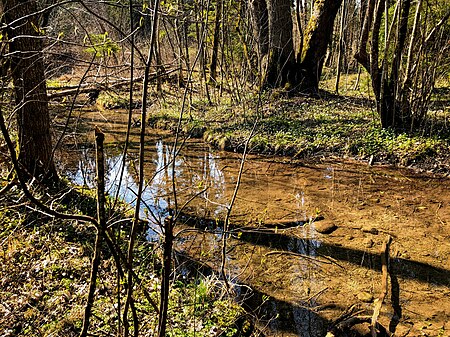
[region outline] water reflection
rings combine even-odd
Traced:
[[[297,300],[326,289],[334,301],[347,304],[358,291],[367,291],[367,280],[379,280],[374,272],[381,269],[378,248],[383,235],[368,234],[358,228],[363,224],[371,224],[387,233],[394,232],[398,235],[397,243],[409,245],[408,236],[403,232],[413,227],[412,235],[429,238],[432,230],[423,230],[421,224],[442,223],[438,228],[444,234],[442,218],[448,219],[447,208],[439,206],[433,213],[421,208],[427,199],[441,200],[441,195],[448,195],[447,190],[438,182],[405,179],[399,182],[382,172],[366,172],[356,165],[322,165],[301,168],[250,159],[245,166],[245,171],[232,216],[230,229],[233,234],[230,238],[229,267],[231,278],[246,276],[253,295],[248,304],[251,309],[259,308],[273,330],[284,331],[303,336],[321,336],[329,322],[308,308],[315,302],[302,303]],[[198,142],[188,142],[173,163],[173,144],[169,141],[156,138],[148,142],[145,163],[146,178],[143,196],[141,217],[148,219],[153,229],[148,233],[149,240],[158,239],[159,224],[174,206],[173,181],[174,176],[179,208],[197,194],[178,221],[179,228],[194,227],[211,230],[215,236],[210,233],[190,231],[177,242],[177,248],[205,263],[219,259],[218,240],[227,205],[233,192],[239,167],[239,159],[232,154],[214,153]],[[414,240],[414,246],[408,246],[410,257],[392,259],[392,270],[406,281],[432,282],[436,285],[448,288],[449,268],[443,263],[429,264],[432,259],[427,257],[424,262],[414,261],[423,240]],[[135,204],[137,188],[136,152],[130,152],[125,163],[123,180],[119,183],[124,158],[119,151],[109,148],[106,157],[108,193],[113,196],[117,194],[130,204]],[[69,176],[78,184],[94,187],[94,149],[81,149],[81,158]],[[324,214],[325,218],[338,220],[339,230],[325,239],[316,230],[312,215]],[[445,246],[433,245],[433,260],[446,256]],[[373,250],[362,245],[367,236],[375,242]],[[350,282],[342,266],[352,273]],[[321,271],[317,264],[329,261]],[[194,242],[197,234],[202,242]],[[317,301],[325,302],[325,295]]]
[[[140,217],[149,221],[150,229],[147,237],[151,240],[157,239],[161,232],[160,225],[169,214],[169,210],[174,207],[174,195],[173,186],[175,185],[179,206],[183,205],[195,195],[204,190],[193,203],[207,209],[216,216],[224,212],[225,208],[223,204],[226,199],[225,195],[226,191],[225,176],[217,162],[221,159],[208,151],[194,152],[198,149],[191,149],[187,148],[177,156],[173,163],[173,144],[162,139],[156,139],[151,142],[145,158],[146,179],[144,185],[140,210]],[[132,160],[137,156],[135,152],[130,153],[124,167],[124,156],[115,149],[107,148],[105,155],[106,161],[105,165],[107,173],[106,179],[106,192],[113,197],[118,196],[123,200],[131,205],[135,206],[138,187],[137,182],[138,170],[135,164],[137,160]],[[67,170],[67,177],[78,185],[95,188],[95,150],[91,148],[83,148],[79,151],[81,157],[74,171]]]

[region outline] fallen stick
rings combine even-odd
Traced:
[[[366,322],[370,322],[371,316],[359,316],[364,313],[364,310],[361,310],[359,305],[355,303],[347,308],[337,319],[335,319],[328,329],[327,333],[325,337],[334,337],[337,335],[341,335],[345,330],[349,330],[354,325]]]
[[[392,238],[389,234],[388,236],[383,244],[381,255],[382,269],[382,290],[378,298],[374,302],[374,310],[371,321],[371,333],[372,337],[377,337],[377,332],[376,330],[378,317],[384,300],[388,292],[388,273],[389,251],[390,245]]]
[[[48,98],[51,99],[72,95],[93,92],[100,90],[105,90],[117,88],[125,85],[129,85],[130,81],[129,79],[122,79],[114,82],[108,83],[87,83],[71,86],[61,87],[65,90],[55,92],[53,93],[47,94]],[[180,68],[175,68],[177,69],[172,69],[160,74],[156,73],[151,74],[150,81],[156,80],[157,78],[166,76],[178,70]],[[134,83],[142,81],[143,76],[132,79]],[[59,88],[52,88],[48,90],[62,90]]]

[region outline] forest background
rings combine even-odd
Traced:
[[[7,314],[2,322],[8,335],[88,335],[89,329],[115,334],[196,335],[196,317],[202,317],[201,335],[261,333],[233,301],[225,270],[227,234],[221,239],[222,257],[216,278],[184,283],[174,278],[173,250],[177,224],[184,208],[177,204],[176,176],[168,199],[175,203],[169,217],[158,219],[161,232],[161,244],[147,243],[142,232],[140,201],[145,188],[144,165],[148,126],[173,132],[177,137],[167,166],[175,165],[175,159],[186,138],[199,137],[219,148],[243,153],[243,164],[247,153],[290,156],[291,160],[343,157],[366,161],[370,164],[388,163],[444,175],[449,173],[450,23],[450,1],[390,0],[290,1],[285,0],[124,2],[94,1],[34,1],[2,0],[0,10],[1,150],[4,260],[2,278]],[[130,147],[139,147],[136,202],[131,210],[114,196],[106,196],[102,153],[104,133],[97,128],[94,139],[92,128],[80,122],[82,112],[93,111],[105,115],[119,110],[127,115],[122,138],[106,146],[119,146],[125,155]],[[98,148],[96,194],[73,186],[64,178],[66,150],[80,144],[80,140]],[[47,266],[49,259],[37,257],[45,250],[50,255],[64,256],[62,265]],[[229,218],[239,186],[238,182],[221,229],[228,234]],[[80,254],[70,255],[70,247],[58,249],[69,241],[75,242]],[[137,271],[144,259],[152,268]],[[173,309],[176,302],[190,310]],[[15,286],[28,296],[17,295]],[[36,279],[43,284],[35,289]],[[36,266],[31,276],[29,266]]]

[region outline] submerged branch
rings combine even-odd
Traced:
[[[376,337],[377,333],[376,329],[378,325],[377,322],[380,311],[384,300],[388,292],[388,272],[389,254],[390,244],[392,240],[391,236],[388,236],[383,244],[381,255],[382,269],[382,290],[378,298],[374,302],[374,311],[371,320],[371,331],[372,337]]]

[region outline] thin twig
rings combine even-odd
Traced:
[[[79,337],[86,337],[89,327],[91,312],[93,305],[96,287],[97,277],[100,261],[100,255],[102,240],[106,227],[106,220],[105,205],[106,201],[105,194],[105,178],[104,155],[103,145],[104,139],[104,134],[96,127],[95,131],[96,149],[97,197],[97,209],[98,225],[96,236],[94,250],[94,255],[92,260],[90,280],[87,303],[86,303],[82,329]]]

